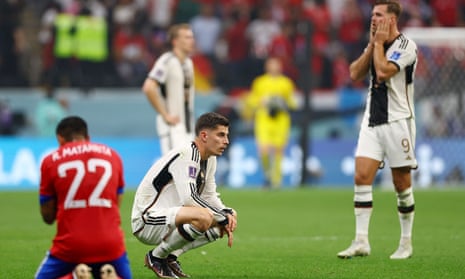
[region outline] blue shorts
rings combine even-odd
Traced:
[[[43,260],[36,273],[34,278],[39,279],[43,279],[58,278],[66,275],[72,272],[76,266],[81,263],[71,263],[63,261],[51,255],[47,252],[46,256]],[[113,265],[115,269],[118,276],[124,279],[131,279],[132,277],[129,261],[126,252],[122,256],[115,260],[106,262],[92,263],[84,263],[92,268],[92,272],[93,278],[100,278],[100,268],[105,264],[109,264]]]

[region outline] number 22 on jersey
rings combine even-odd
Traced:
[[[63,163],[58,166],[58,175],[63,178],[68,175],[67,170],[75,170],[76,173],[72,181],[64,202],[64,209],[83,208],[88,207],[104,207],[111,208],[111,200],[102,198],[101,195],[112,175],[112,165],[106,160],[93,158],[93,159],[88,160],[87,164],[80,160],[76,160]],[[95,173],[98,166],[104,169],[103,173],[87,200],[83,199],[75,199],[76,194],[81,186],[86,172]]]

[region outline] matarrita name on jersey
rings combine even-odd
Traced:
[[[111,156],[111,149],[103,145],[89,143],[87,144],[78,145],[76,146],[66,147],[58,151],[53,153],[52,157],[53,161],[59,160],[60,159],[69,156],[77,155],[90,152],[95,152],[107,155],[107,156]]]

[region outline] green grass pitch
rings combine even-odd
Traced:
[[[416,210],[414,229],[414,254],[411,259],[398,261],[389,260],[389,256],[397,247],[400,233],[396,207],[396,198],[392,191],[374,190],[374,210],[371,221],[370,238],[372,253],[369,257],[340,260],[335,254],[349,245],[354,235],[354,221],[352,203],[353,195],[351,189],[310,188],[269,191],[220,188],[224,202],[237,209],[239,226],[236,232],[233,247],[228,249],[225,239],[189,252],[181,257],[184,270],[194,278],[270,279],[275,278],[465,278],[465,192],[464,188],[441,190],[419,190],[415,192]],[[56,227],[44,224],[39,216],[37,192],[0,192],[1,223],[0,228],[0,278],[31,278],[49,246]],[[128,190],[121,209],[129,257],[134,279],[155,278],[154,274],[143,266],[143,255],[151,248],[137,241],[130,233],[129,217],[134,191]]]

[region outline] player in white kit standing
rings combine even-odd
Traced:
[[[397,195],[397,206],[401,232],[400,242],[398,248],[389,258],[394,259],[405,259],[411,257],[413,252],[412,243],[412,231],[414,215],[414,200],[412,186],[411,169],[418,167],[414,152],[415,142],[414,88],[414,75],[417,62],[417,48],[414,42],[400,33],[397,27],[397,22],[401,13],[401,7],[398,0],[376,0],[372,10],[370,40],[364,52],[350,66],[351,80],[362,80],[369,73],[370,83],[365,112],[361,127],[355,156],[354,197],[354,208],[356,228],[355,239],[349,248],[336,254],[340,258],[351,258],[357,256],[366,256],[370,254],[371,250],[368,238],[369,223],[373,205],[372,185],[379,167],[384,165],[384,158],[388,161],[392,172],[393,182]]]
[[[169,32],[169,40],[173,49],[164,53],[156,60],[143,85],[142,90],[146,95],[150,103],[157,112],[156,121],[157,132],[159,137],[162,155],[167,153],[171,149],[182,145],[193,140],[194,136],[193,128],[194,124],[194,70],[193,63],[190,57],[195,47],[195,42],[193,32],[188,24],[178,24],[170,27]]]

